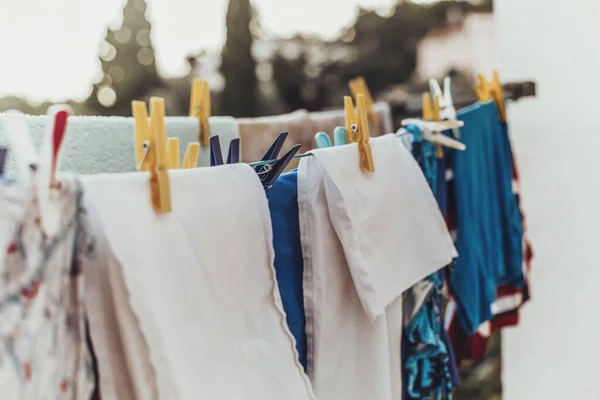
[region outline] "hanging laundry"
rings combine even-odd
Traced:
[[[1,242],[6,245],[0,272],[0,382],[3,399],[88,399],[94,388],[94,374],[91,357],[86,342],[86,327],[83,302],[84,288],[81,264],[86,257],[93,257],[94,249],[88,241],[88,229],[80,185],[70,179],[64,179],[58,194],[60,225],[57,235],[47,236],[42,229],[37,197],[30,189],[5,181],[0,184],[0,191],[2,236],[6,235],[8,227],[13,231],[12,238],[2,237]]]
[[[130,172],[136,169],[134,150],[134,119],[121,117],[86,117],[74,116],[69,118],[68,133],[65,137],[62,147],[59,165],[59,170],[83,174]],[[193,117],[167,117],[165,120],[168,136],[179,138],[181,154],[185,154],[186,148],[189,143],[198,141],[198,119]],[[239,138],[239,129],[236,119],[222,116],[209,118],[212,132],[219,134],[224,147],[223,152],[227,153],[227,147],[231,139]],[[27,121],[34,141],[38,147],[51,119],[45,116],[27,116]],[[208,166],[210,161],[209,154],[209,147],[200,147],[198,166]],[[6,174],[15,175],[16,163],[9,153],[6,168]],[[0,123],[0,144],[6,143],[6,134],[4,125]]]
[[[458,385],[458,373],[453,353],[449,339],[445,334],[442,310],[442,299],[443,275],[441,271],[432,274],[406,291],[403,300],[404,326],[402,339],[403,393],[403,399],[429,399],[433,393],[435,399],[452,399],[452,389]],[[420,129],[415,125],[408,125],[406,129],[412,138],[412,153],[422,170],[439,204],[445,199],[438,197],[440,170],[437,165],[443,160],[436,157],[435,145],[422,139]],[[442,180],[445,185],[445,176],[441,176]],[[440,211],[445,208],[440,206]]]
[[[504,284],[524,285],[523,262],[523,231],[518,202],[512,190],[512,157],[508,138],[503,135],[494,102],[480,103],[458,112],[458,118],[466,123],[461,132],[461,139],[469,148],[469,152],[453,153],[449,156],[452,169],[448,203],[449,207],[448,223],[450,228],[456,232],[456,244],[459,256],[450,275],[451,292],[456,303],[457,317],[467,334],[474,333],[482,323],[493,318],[492,305],[496,297],[497,287]]]
[[[371,140],[375,173],[365,173],[360,169],[357,144],[315,150],[313,157],[302,158],[298,172],[298,197],[302,248],[304,259],[304,289],[308,351],[308,371],[317,397],[329,399],[397,399],[401,397],[400,347],[402,326],[402,292],[426,276],[448,264],[457,255],[434,198],[414,159],[393,134]]]
[[[159,398],[178,399],[207,398],[232,399],[314,399],[309,381],[295,355],[293,338],[287,326],[273,266],[272,232],[264,190],[254,170],[247,165],[233,164],[219,167],[169,171],[172,212],[156,214],[149,199],[150,187],[148,173],[85,176],[85,187],[101,218],[109,245],[120,265],[132,310],[139,323],[139,330],[146,340]],[[91,325],[92,338],[102,332]]]
[[[273,243],[275,255],[274,266],[288,326],[294,337],[300,363],[306,370],[307,342],[305,330],[306,321],[304,308],[303,279],[303,260],[300,236],[298,201],[298,190],[297,186],[298,178],[297,169],[280,176],[275,183],[267,193],[273,231]]]

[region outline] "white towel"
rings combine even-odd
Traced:
[[[80,174],[90,174],[135,171],[134,134],[134,119],[129,117],[115,117],[73,116],[68,119],[67,131],[62,148],[59,166],[59,170],[73,172]],[[199,141],[199,123],[197,118],[187,117],[167,117],[165,120],[167,136],[172,137],[178,137],[180,141],[180,152],[182,159],[189,142]],[[230,139],[239,138],[239,129],[237,121],[231,117],[210,117],[211,135],[219,134],[223,155],[227,155]],[[27,116],[34,143],[39,148],[48,123],[51,119],[46,116]],[[16,176],[16,163],[9,149],[5,170],[8,176]],[[200,148],[198,166],[209,166],[209,146]],[[0,123],[0,145],[7,145],[4,125]]]
[[[375,167],[375,173],[364,173],[360,170],[357,144],[314,150],[314,157],[305,157],[300,162],[298,188],[299,215],[304,263],[304,292],[309,344],[308,367],[315,394],[321,399],[362,399],[395,400],[401,398],[400,348],[402,325],[402,308],[401,293],[426,276],[449,263],[457,254],[433,195],[420,169],[412,156],[393,134],[370,140]]]
[[[170,178],[173,212],[166,214],[156,214],[150,202],[149,173],[133,173],[89,176],[84,179],[85,187],[99,214],[110,246],[121,267],[132,310],[139,322],[140,330],[146,339],[160,399],[249,399],[313,399],[310,383],[296,357],[293,338],[287,327],[273,267],[272,233],[266,196],[256,174],[248,165],[238,164],[218,167],[170,171]]]

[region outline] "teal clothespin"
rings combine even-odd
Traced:
[[[338,146],[347,144],[347,132],[345,127],[339,126],[334,129],[334,146]]]
[[[316,143],[318,148],[324,148],[331,147],[332,145],[329,137],[326,133],[322,132],[318,132],[315,136],[315,141]]]

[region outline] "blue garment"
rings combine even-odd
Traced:
[[[465,122],[461,132],[461,140],[467,147],[467,151],[452,153],[450,158],[454,177],[454,193],[456,205],[457,232],[456,247],[459,255],[450,277],[450,285],[458,306],[457,315],[462,325],[469,334],[474,333],[481,323],[492,318],[491,305],[495,299],[497,286],[512,282],[524,282],[522,267],[522,227],[518,204],[512,190],[512,157],[508,137],[497,117],[496,107],[493,102],[479,103],[458,112],[458,119]]]
[[[444,331],[443,319],[441,310],[442,302],[443,270],[425,278],[432,283],[424,302],[408,325],[404,326],[402,338],[402,361],[403,399],[410,399],[421,400],[430,399],[432,393],[436,400],[446,399],[452,400],[452,388],[458,385],[458,374],[453,352],[447,336]],[[445,164],[443,159],[437,159],[435,146],[427,141],[423,141],[418,127],[410,125],[405,128],[413,134],[412,153],[422,170],[442,210],[445,210]],[[442,174],[440,168],[444,169]]]
[[[303,258],[301,246],[299,222],[299,213],[297,195],[297,169],[278,176],[276,181],[267,193],[273,232],[273,243],[275,256],[274,267],[288,326],[295,339],[300,362],[306,371],[307,359],[307,340],[305,330],[306,323],[303,299]]]

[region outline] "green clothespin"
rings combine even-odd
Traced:
[[[329,137],[326,133],[322,132],[318,132],[315,136],[315,141],[316,143],[318,148],[324,148],[331,147],[332,145]]]
[[[334,146],[338,146],[347,144],[347,132],[345,127],[339,126],[334,129]]]

